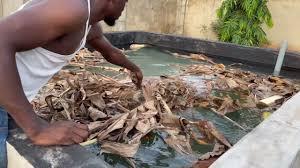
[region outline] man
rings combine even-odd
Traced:
[[[0,21],[0,108],[0,149],[0,166],[5,167],[5,139],[7,135],[7,111],[14,120],[24,131],[33,142],[38,145],[69,145],[83,142],[88,136],[88,129],[86,125],[72,122],[59,122],[51,124],[45,122],[38,117],[34,112],[30,103],[39,90],[49,79],[72,59],[75,53],[84,46],[86,42],[100,52],[108,62],[121,66],[130,70],[138,80],[136,84],[140,87],[143,77],[141,70],[134,64],[127,59],[121,51],[111,45],[103,35],[101,28],[97,23],[103,19],[108,25],[113,26],[123,11],[127,0],[31,0],[20,10]]]

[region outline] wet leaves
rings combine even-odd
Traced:
[[[213,151],[211,152],[209,152],[201,156],[199,160],[206,160],[210,158],[217,157],[215,156],[220,156],[222,154],[226,151],[225,146],[218,143],[217,142],[214,146]]]
[[[194,168],[208,168],[220,157],[212,157],[206,160],[200,160],[191,167]]]
[[[193,152],[190,144],[190,140],[189,137],[188,137],[181,135],[171,135],[169,136],[165,139],[165,142],[172,148],[179,153],[184,154],[192,154],[192,152]]]
[[[221,114],[225,114],[239,110],[245,108],[255,108],[259,101],[276,95],[282,96],[285,98],[281,101],[278,101],[271,106],[278,107],[284,102],[295,94],[300,91],[299,86],[299,81],[292,81],[278,77],[268,76],[260,74],[259,75],[248,71],[244,71],[239,69],[235,69],[227,68],[222,64],[218,64],[214,64],[206,65],[201,64],[193,65],[189,67],[184,70],[184,75],[194,75],[201,76],[205,77],[209,79],[207,83],[210,91],[211,89],[210,95],[205,99],[200,99],[194,103],[200,106],[208,108],[213,108]],[[216,92],[221,93],[221,95],[216,96],[215,94]],[[227,94],[222,94],[224,92]]]
[[[215,150],[202,156],[200,160],[215,158],[225,152],[231,145],[228,141],[217,129],[212,122],[199,120],[192,121],[182,117],[175,113],[174,110],[179,111],[192,107],[203,107],[216,110],[218,114],[223,115],[245,108],[255,108],[257,103],[261,100],[276,95],[282,96],[284,100],[280,102],[276,102],[274,106],[278,106],[300,90],[300,87],[291,81],[277,77],[270,77],[236,69],[228,69],[225,65],[215,63],[204,55],[191,55],[192,59],[209,63],[203,64],[192,65],[184,70],[183,76],[162,76],[159,78],[150,78],[145,80],[142,90],[137,90],[129,80],[117,80],[113,78],[102,75],[96,75],[84,70],[76,73],[66,71],[62,71],[57,75],[42,89],[40,94],[33,102],[34,107],[39,116],[50,122],[64,120],[70,120],[77,121],[88,124],[89,129],[91,134],[89,139],[97,139],[101,146],[102,152],[116,154],[130,158],[134,157],[139,148],[141,139],[152,131],[161,131],[168,135],[163,139],[169,147],[182,154],[193,154],[191,143],[192,140],[200,144],[215,144]],[[200,76],[201,82],[198,81],[189,83],[184,80],[186,75]],[[96,60],[85,53],[76,58],[73,62],[77,63],[81,60]],[[204,91],[199,93],[196,88],[203,84]],[[98,63],[102,62],[98,59]]]
[[[209,152],[201,156],[197,162],[191,167],[193,168],[209,168],[222,154],[226,151],[225,146],[218,143],[217,142],[214,146],[213,151],[211,152]]]
[[[200,130],[201,131],[206,133],[204,134],[206,137],[207,141],[211,141],[216,140],[220,143],[228,147],[229,148],[231,148],[232,147],[230,143],[228,141],[224,136],[224,135],[219,132],[212,122],[208,121],[199,121],[198,127]]]
[[[137,151],[140,144],[141,139],[153,130],[160,131],[167,133],[165,140],[166,144],[181,154],[192,154],[191,141],[191,137],[196,131],[198,135],[203,134],[204,137],[210,137],[206,143],[215,141],[226,142],[225,137],[221,136],[212,123],[202,124],[203,128],[194,130],[190,128],[194,125],[198,125],[203,121],[190,121],[173,113],[174,109],[183,110],[194,105],[195,93],[194,88],[190,87],[178,77],[169,77],[165,76],[155,80],[149,79],[149,82],[144,85],[142,90],[136,90],[133,84],[121,81],[114,80],[104,76],[98,76],[88,72],[80,72],[72,76],[68,76],[68,78],[55,81],[54,88],[56,95],[51,95],[46,98],[47,105],[38,108],[38,114],[49,121],[66,120],[72,120],[87,123],[91,133],[89,139],[97,138],[101,146],[102,152],[117,154],[126,157],[133,157]],[[39,99],[35,100],[37,104]],[[198,142],[202,141],[198,138]]]
[[[139,148],[140,144],[138,141],[138,143],[128,144],[112,142],[103,142],[101,145],[101,151],[104,153],[110,153],[119,155],[127,158],[131,158],[134,157],[137,152]]]
[[[226,96],[222,98],[216,97],[215,97],[212,99],[214,106],[218,107],[217,111],[224,115],[228,113],[237,111],[240,107],[237,103],[237,101],[232,99],[230,96]]]

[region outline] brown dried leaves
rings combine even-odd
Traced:
[[[56,96],[48,96],[47,102],[47,106],[38,106],[38,114],[51,121],[64,120],[72,120],[87,123],[91,133],[89,139],[97,138],[102,148],[102,152],[117,154],[126,157],[133,157],[136,153],[139,147],[141,139],[153,130],[166,132],[169,135],[164,139],[168,145],[181,154],[189,154],[193,153],[190,143],[193,131],[191,127],[194,123],[198,124],[202,121],[196,122],[192,122],[176,115],[171,111],[174,109],[184,109],[188,107],[192,107],[194,103],[194,97],[195,91],[177,77],[162,77],[161,79],[153,80],[144,86],[142,91],[135,90],[132,84],[120,82],[104,76],[97,76],[87,72],[82,72],[72,76],[65,74],[68,78],[65,83],[62,76],[58,81],[51,85],[55,91]],[[213,126],[206,127],[214,129],[197,129],[198,134],[202,134],[206,137],[212,135],[210,140],[215,139],[226,144],[227,142],[217,131]]]
[[[138,141],[138,143],[128,144],[112,142],[103,142],[101,145],[101,151],[104,153],[109,153],[116,154],[121,156],[130,158],[134,157],[136,153],[139,148],[140,144]]]
[[[283,96],[287,100],[296,93],[300,91],[299,85],[291,81],[282,78],[255,74],[248,71],[244,71],[239,69],[227,69],[223,64],[217,64],[205,65],[199,64],[201,65],[193,65],[185,69],[185,75],[208,75],[214,79],[208,82],[208,83],[211,88],[210,90],[218,92],[227,92],[227,94],[216,96],[212,91],[210,96],[205,99],[199,99],[195,104],[206,108],[213,108],[221,114],[225,114],[239,110],[245,108],[255,108],[257,103],[261,100],[272,96],[277,95]],[[276,107],[285,101],[282,101],[272,106]]]
[[[200,144],[217,143],[213,152],[204,155],[202,159],[218,156],[225,151],[225,146],[229,148],[232,146],[227,140],[216,128],[210,121],[190,121],[177,115],[172,112],[173,109],[181,110],[191,107],[199,106],[216,109],[219,113],[224,115],[242,108],[251,108],[255,107],[257,100],[278,94],[287,99],[297,92],[298,92],[300,87],[287,80],[275,77],[269,77],[235,69],[228,69],[222,64],[217,64],[203,55],[192,55],[193,59],[207,62],[211,65],[205,65],[199,64],[190,66],[185,70],[185,74],[192,75],[211,76],[206,82],[207,94],[203,94],[197,98],[195,89],[183,81],[181,77],[176,76],[172,77],[163,76],[158,79],[152,79],[146,80],[143,90],[135,90],[133,84],[119,81],[103,75],[97,76],[85,71],[77,73],[62,71],[56,76],[43,88],[42,93],[33,103],[38,115],[49,121],[68,120],[78,121],[88,124],[91,134],[89,139],[97,138],[102,145],[102,151],[108,153],[112,153],[127,157],[133,157],[136,153],[140,145],[141,138],[145,136],[153,130],[166,132],[168,135],[164,140],[168,145],[181,154],[189,154],[193,153],[190,143],[192,139]],[[84,54],[77,57],[77,61],[84,59],[94,59]],[[222,94],[215,95],[215,90]],[[76,63],[75,59],[72,63]]]

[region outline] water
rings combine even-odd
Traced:
[[[229,65],[234,68],[239,68],[243,70],[248,71],[254,72],[258,74],[271,75],[273,75],[274,67],[263,65],[256,65],[244,64],[236,62],[233,62],[231,61],[218,58],[216,58],[213,60],[217,63],[221,63],[227,66],[229,66]],[[297,70],[292,71],[290,70],[288,71],[283,68],[282,69],[280,73],[280,76],[285,77],[285,78],[294,80],[296,79],[300,79],[300,72]]]
[[[164,134],[157,132],[153,132],[144,139],[140,148],[134,159],[137,167],[149,168],[176,167],[190,167],[193,162],[197,160],[198,156],[212,150],[213,146],[211,145],[199,145],[195,143],[192,146],[195,154],[191,156],[183,155],[179,154],[165,144],[163,140]],[[142,70],[145,76],[174,75],[180,73],[180,68],[191,64],[200,63],[189,59],[181,58],[177,58],[170,54],[156,48],[150,48],[143,48],[137,51],[131,51],[127,52],[128,58],[139,66]],[[212,121],[216,126],[233,145],[247,133],[230,122],[207,109],[199,108],[192,108],[178,114],[188,119],[200,120],[199,119]],[[237,122],[249,131],[258,125],[262,121],[260,113],[254,110],[250,110],[244,109],[227,115],[228,117]],[[121,168],[130,167],[125,158],[110,154],[99,154],[99,146],[95,145],[88,147],[90,151],[96,154],[114,167]],[[94,72],[100,72],[112,76],[117,74],[114,72],[106,72],[100,69],[95,68],[90,70]],[[111,64],[106,66],[112,66]],[[227,62],[226,64],[231,64]]]
[[[180,71],[180,67],[182,67],[190,64],[194,64],[198,63],[198,62],[188,59],[178,57],[174,57],[174,56],[168,53],[163,51],[156,48],[151,48],[148,47],[144,48],[139,49],[141,50],[135,51],[131,51],[127,52],[127,56],[128,55],[130,60],[134,62],[139,66],[140,66],[145,76],[154,76],[167,75],[171,75],[178,74]]]

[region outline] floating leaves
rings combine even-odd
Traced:
[[[272,107],[278,107],[284,102],[295,94],[300,91],[299,87],[299,83],[296,81],[292,81],[278,77],[268,76],[260,74],[260,75],[251,72],[238,69],[227,68],[222,64],[212,64],[208,65],[199,64],[190,66],[184,70],[184,75],[194,75],[206,77],[211,76],[207,82],[208,91],[211,91],[208,97],[199,99],[194,102],[196,105],[207,108],[213,108],[221,114],[225,115],[225,114],[239,110],[245,108],[255,108],[259,101],[276,95],[281,96],[284,98],[282,101],[277,101]]]
[[[166,133],[164,140],[166,144],[180,154],[194,154],[190,144],[193,141],[199,144],[215,144],[214,151],[206,154],[201,159],[209,159],[217,157],[226,151],[231,145],[226,138],[218,130],[212,122],[200,120],[189,120],[178,115],[175,111],[179,112],[191,107],[203,107],[216,110],[218,114],[223,116],[229,113],[245,108],[255,108],[257,103],[261,100],[274,95],[282,96],[284,100],[280,102],[276,102],[275,105],[279,105],[300,90],[298,85],[296,85],[291,81],[276,77],[270,77],[236,69],[225,68],[225,65],[215,63],[210,59],[203,55],[198,55],[194,54],[191,58],[208,63],[204,65],[202,64],[192,65],[186,68],[183,74],[178,76],[164,76],[153,78],[146,78],[143,85],[142,90],[137,90],[129,80],[118,80],[102,75],[96,75],[86,71],[75,72],[62,71],[51,80],[42,90],[39,96],[33,102],[34,108],[39,116],[50,122],[65,120],[71,120],[81,122],[87,124],[90,131],[89,140],[97,139],[101,147],[101,152],[117,154],[121,156],[130,158],[134,157],[139,148],[142,138],[154,130]],[[201,77],[192,82],[187,82],[190,75]],[[94,59],[87,56],[77,58],[79,59]],[[199,92],[196,87],[203,89]]]
[[[120,155],[124,157],[134,157],[139,147],[141,139],[153,130],[166,132],[167,134],[164,140],[166,144],[181,154],[192,154],[191,141],[191,137],[195,131],[199,134],[203,134],[204,137],[210,137],[209,142],[214,140],[222,142],[225,141],[218,131],[210,123],[208,128],[213,129],[191,129],[193,125],[203,122],[190,121],[173,113],[174,108],[179,110],[194,106],[195,90],[178,77],[170,77],[164,76],[155,80],[149,79],[144,86],[142,90],[135,90],[133,84],[121,81],[114,80],[104,76],[98,76],[85,71],[71,75],[64,73],[69,78],[65,79],[62,77],[50,85],[57,94],[46,97],[46,105],[38,106],[38,114],[49,121],[66,120],[72,120],[87,123],[91,134],[89,140],[96,138],[101,145],[101,151],[107,153],[112,153]],[[36,102],[38,105],[39,98]]]
[[[138,143],[128,144],[112,142],[103,142],[101,145],[101,151],[104,153],[109,153],[116,154],[121,156],[130,158],[134,157],[137,152],[139,148],[140,144],[138,141]]]

